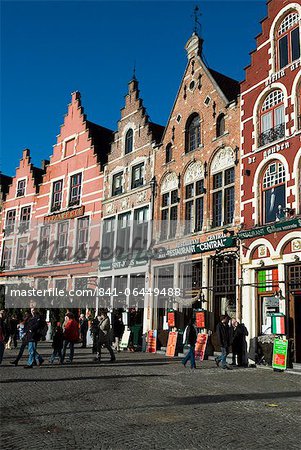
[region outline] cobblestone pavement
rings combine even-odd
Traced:
[[[228,371],[217,368],[214,361],[205,361],[193,372],[184,368],[178,359],[169,359],[157,354],[131,353],[126,352],[118,354],[116,363],[109,363],[108,354],[104,352],[102,364],[92,363],[91,349],[76,348],[74,364],[61,366],[45,364],[29,370],[23,370],[24,359],[17,368],[8,364],[15,354],[15,350],[7,351],[1,367],[1,429],[3,450],[20,449],[157,449],[296,449],[300,447],[301,418],[301,379],[299,375],[256,369],[239,369]],[[40,353],[46,356],[50,353],[50,345],[40,345]]]

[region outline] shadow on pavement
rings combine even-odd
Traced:
[[[163,377],[167,375],[148,374],[150,375],[144,374],[131,374],[129,375],[111,375],[89,376],[85,377],[85,376],[76,377],[54,378],[40,378],[42,379],[37,378],[23,379],[5,380],[1,381],[1,384],[20,383],[29,383],[50,382],[58,382],[73,381],[92,380],[119,379],[130,378],[138,378],[136,377],[142,378]]]

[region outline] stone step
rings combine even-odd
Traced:
[[[293,370],[300,371],[301,371],[301,363],[293,363]]]

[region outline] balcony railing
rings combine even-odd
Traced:
[[[266,145],[275,141],[285,136],[285,124],[283,123],[260,134],[259,137],[259,147]]]

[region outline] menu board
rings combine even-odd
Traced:
[[[176,346],[177,344],[178,332],[169,332],[168,341],[167,345],[166,356],[173,357],[175,356]]]
[[[273,355],[272,366],[273,368],[278,369],[285,370],[287,365],[287,359],[288,341],[283,339],[276,339],[274,340],[273,351]]]
[[[199,328],[205,328],[205,311],[196,311],[195,315],[196,327]]]
[[[156,353],[157,347],[156,349],[157,341],[157,330],[149,330],[147,334],[147,345],[146,352],[151,353]]]
[[[168,327],[169,326],[171,328],[175,327],[175,312],[173,311],[169,311],[167,314]]]
[[[195,348],[195,358],[199,358],[201,362],[202,360],[203,362],[204,358],[205,352],[208,339],[208,334],[202,333],[198,333]]]

